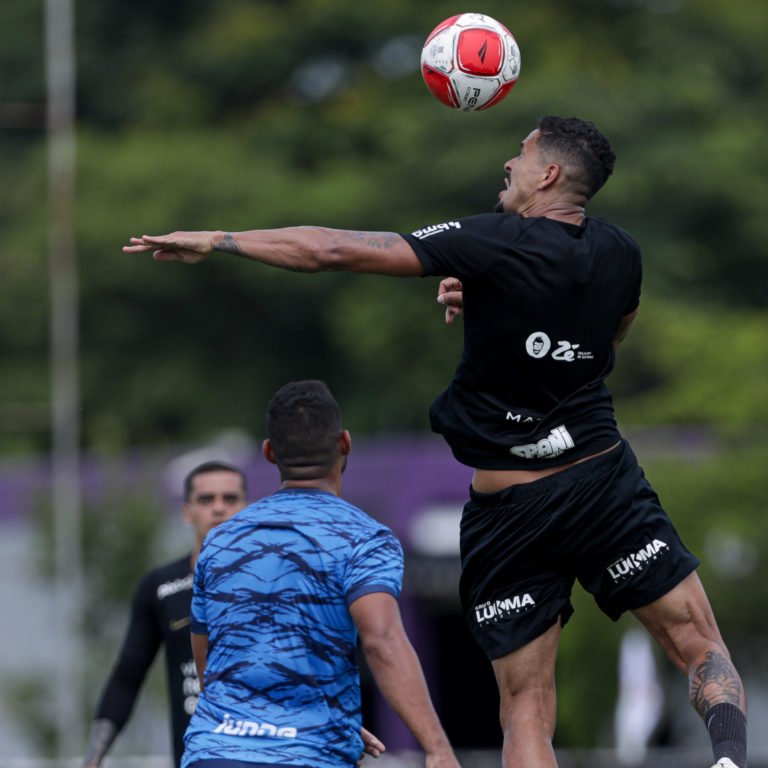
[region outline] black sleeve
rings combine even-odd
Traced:
[[[130,715],[146,675],[156,655],[162,641],[155,605],[156,587],[150,573],[139,584],[134,594],[131,609],[130,621],[120,654],[102,693],[95,719],[107,719],[113,722],[119,729],[123,728]]]
[[[628,302],[624,312],[625,315],[629,314],[638,308],[640,299],[642,279],[642,263],[640,250],[638,245],[632,239],[630,242],[629,254],[631,261],[632,279]]]
[[[504,250],[512,244],[519,229],[519,217],[513,215],[493,214],[481,214],[421,228],[403,236],[411,246],[422,263],[426,275],[455,277],[464,280],[472,280],[481,277],[497,262]]]

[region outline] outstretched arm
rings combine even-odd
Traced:
[[[272,266],[299,272],[343,271],[370,273],[402,277],[422,275],[424,269],[414,251],[401,235],[391,232],[348,231],[319,227],[289,227],[281,229],[255,230],[232,233],[219,231],[175,232],[167,235],[134,237],[130,238],[131,245],[122,248],[125,253],[153,252],[155,260],[172,260],[198,264],[215,251],[233,254]]]
[[[425,751],[427,768],[460,768],[455,755],[433,707],[419,660],[405,633],[396,599],[388,593],[378,592],[361,596],[350,605],[350,613],[359,631],[363,652],[380,690],[388,702],[409,728]]]

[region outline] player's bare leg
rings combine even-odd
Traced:
[[[722,750],[721,742],[727,741],[732,750],[734,744],[742,764],[745,759],[745,723],[740,713],[746,713],[746,701],[742,683],[719,631],[705,592],[697,575],[693,573],[666,595],[645,607],[635,610],[635,614],[660,644],[672,661],[689,680],[689,694],[691,703],[704,721],[712,739],[717,759],[722,755],[716,753]],[[726,723],[724,729],[712,723],[712,712],[731,720],[734,724]]]
[[[503,768],[557,768],[552,742],[555,728],[556,713],[555,666],[561,628],[558,622],[542,635],[526,645],[493,661],[493,667],[500,693],[500,719],[504,737],[502,760]]]

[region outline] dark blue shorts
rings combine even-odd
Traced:
[[[272,764],[256,763],[247,761],[218,758],[209,758],[195,761],[189,764],[188,768],[305,768],[302,766],[296,766],[279,763],[281,764],[270,763]]]
[[[462,570],[460,593],[465,615],[474,638],[491,660],[529,643],[559,621],[564,625],[573,613],[570,597],[575,579],[593,595],[600,609],[615,621],[627,610],[643,607],[667,593],[698,567],[700,561],[686,549],[626,441],[611,451],[531,483],[513,486],[494,494],[471,493],[461,520],[461,548]]]

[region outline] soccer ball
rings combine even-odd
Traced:
[[[505,26],[489,16],[477,13],[464,13],[447,18],[428,35],[421,56],[422,75],[429,90],[442,102],[450,107],[466,111],[486,109],[498,103],[509,93],[519,76],[521,60],[519,48],[513,36]]]

